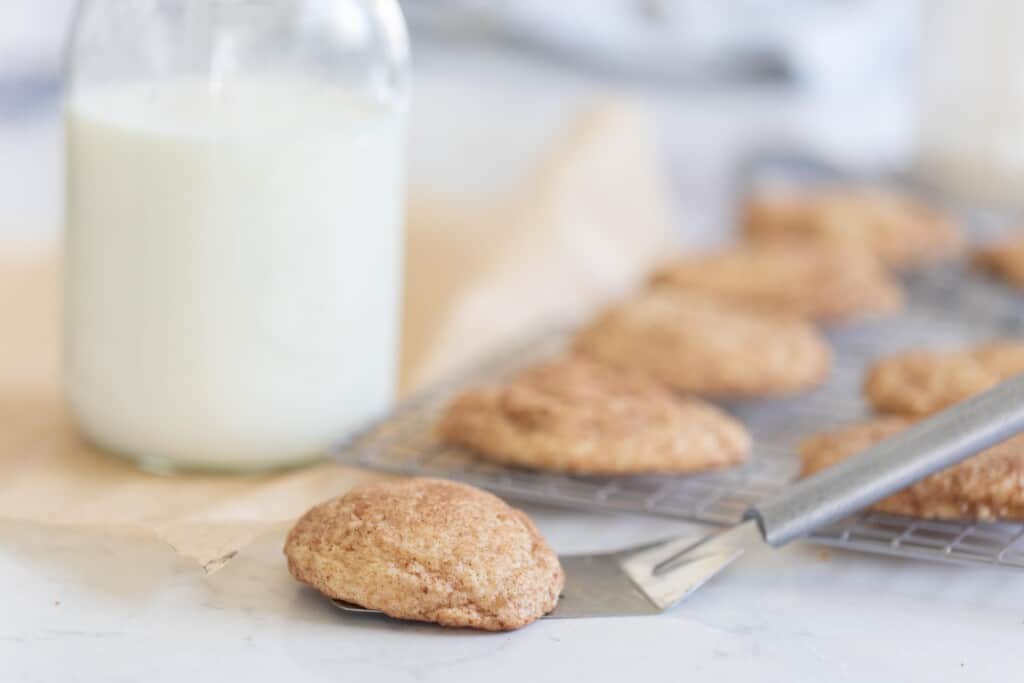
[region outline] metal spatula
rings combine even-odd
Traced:
[[[1024,430],[1024,374],[917,424],[863,452],[794,485],[750,508],[742,523],[704,538],[681,538],[607,554],[571,556],[560,558],[567,575],[566,588],[550,618],[646,615],[659,613],[678,603],[754,546],[766,542],[776,548],[844,517]],[[336,600],[334,604],[347,611],[374,612]]]

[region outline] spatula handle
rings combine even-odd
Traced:
[[[868,506],[934,473],[957,463],[1024,430],[1024,375],[1019,375],[987,391],[923,421],[838,464],[793,485],[754,506],[746,513],[746,517],[756,519],[767,542],[774,546],[782,545]]]

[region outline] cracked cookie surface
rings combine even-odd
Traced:
[[[839,249],[825,245],[781,242],[741,245],[721,251],[683,256],[661,268],[652,279],[654,285],[675,287],[719,297],[728,302],[772,314],[785,314],[828,322],[887,315],[899,311],[903,304],[903,290],[875,256],[861,250]]]
[[[757,192],[748,199],[744,210],[743,225],[745,235],[752,240],[779,240],[815,241],[846,248],[861,248],[873,253],[889,266],[900,269],[917,267],[944,260],[960,251],[964,242],[960,229],[946,213],[909,194],[880,188],[862,187],[834,187],[815,190],[767,191]]]
[[[439,433],[446,442],[470,448],[486,459],[531,468],[589,474],[630,474],[652,472],[691,472],[735,465],[746,459],[751,442],[743,425],[714,406],[698,400],[683,399],[643,375],[616,370],[581,357],[566,357],[525,370],[496,386],[466,390],[450,403],[439,425]]]
[[[964,349],[949,351],[938,351],[913,349],[880,359],[867,372],[863,392],[878,412],[917,416],[931,414],[993,387],[1000,382],[1024,371],[1024,342],[1009,340],[997,340]]]
[[[1018,436],[982,452],[956,465],[922,480],[874,505],[873,510],[914,517],[987,521],[1024,519],[1024,436]],[[806,477],[846,459],[907,428],[913,422],[902,417],[884,417],[843,427],[832,432],[811,437],[801,445],[802,476]]]
[[[288,534],[284,550],[292,576],[328,596],[382,612],[396,618],[496,631],[523,627],[555,608],[565,577],[558,559],[526,514],[511,507],[492,494],[458,483],[437,479],[419,478],[362,487],[316,506],[303,515]]]
[[[972,255],[972,261],[975,266],[1001,279],[1014,287],[1024,288],[1024,238],[1019,237],[1009,241],[976,249]]]
[[[617,368],[646,373],[654,379],[682,393],[715,397],[762,397],[788,395],[809,389],[823,382],[831,368],[831,351],[827,342],[810,323],[797,319],[760,314],[706,296],[669,288],[653,288],[607,309],[576,335],[575,347],[578,352]]]

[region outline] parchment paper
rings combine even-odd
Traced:
[[[669,203],[649,122],[641,111],[621,102],[603,102],[583,109],[549,150],[525,186],[485,203],[448,202],[410,190],[401,390],[418,388],[540,322],[578,314],[631,286],[662,252],[669,239]],[[379,475],[327,462],[287,473],[259,476],[160,476],[147,474],[114,457],[95,451],[78,438],[61,405],[59,382],[59,252],[57,246],[0,248],[0,513],[0,518],[42,525],[76,525],[158,537],[212,573],[258,535],[283,528],[310,506]]]

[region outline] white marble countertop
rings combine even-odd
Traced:
[[[993,680],[1015,669],[1024,632],[1024,575],[1010,570],[937,565],[795,546],[748,557],[681,606],[660,617],[593,620],[545,620],[513,634],[479,634],[342,614],[289,578],[280,551],[281,537],[269,537],[246,549],[222,571],[210,577],[157,542],[70,530],[58,532],[20,525],[0,527],[0,585],[4,586],[0,623],[0,681],[309,681],[330,680],[457,681],[590,680],[840,681]],[[899,148],[900,124],[877,102],[864,102],[859,110],[840,102],[807,101],[803,96],[732,91],[663,93],[653,99],[663,128],[671,178],[682,200],[686,230],[694,242],[720,238],[726,182],[739,154],[763,140],[802,142],[856,155],[873,153],[863,140],[882,141],[884,154]],[[0,237],[52,232],[59,222],[55,119],[0,131],[5,202],[0,207]],[[692,528],[678,522],[528,509],[560,552],[610,549]],[[418,68],[427,77],[457,73],[460,79],[547,96],[571,97],[597,88],[577,76],[543,74],[539,65],[510,65],[506,60],[468,59],[420,50]]]
[[[876,681],[995,680],[1020,663],[1019,644],[1024,633],[1024,579],[1015,571],[938,565],[829,551],[806,545],[760,552],[743,560],[674,610],[657,617],[584,620],[543,620],[515,633],[485,634],[341,613],[287,575],[279,537],[269,537],[245,550],[223,570],[209,577],[159,543],[77,532],[43,533],[30,526],[5,526],[0,533],[0,582],[5,588],[0,621],[0,681],[359,681],[688,680],[743,681]],[[659,537],[692,528],[676,522],[529,509],[559,551],[594,551]]]

